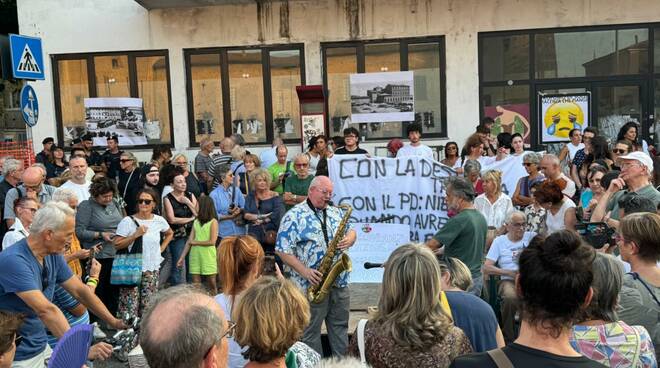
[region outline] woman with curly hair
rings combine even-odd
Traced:
[[[364,341],[364,352],[359,350],[357,329],[349,342],[348,354],[355,356],[363,354],[367,363],[374,368],[387,367],[407,367],[414,363],[416,368],[437,367],[448,367],[451,361],[458,356],[472,352],[472,348],[469,340],[462,330],[454,326],[451,319],[444,311],[441,302],[441,269],[431,249],[421,244],[406,244],[395,250],[385,263],[381,294],[378,311],[374,318],[367,321],[363,331]]]
[[[249,288],[238,302],[232,314],[232,319],[236,324],[234,338],[238,344],[247,348],[243,355],[250,361],[244,366],[249,368],[262,366],[312,368],[316,367],[320,360],[320,355],[308,346],[298,340],[302,337],[304,329],[309,323],[310,318],[309,303],[298,288],[291,282],[285,279],[270,277],[262,277]]]

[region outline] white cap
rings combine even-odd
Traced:
[[[653,170],[653,161],[651,157],[647,154],[641,151],[635,151],[633,152],[626,154],[628,155],[618,157],[621,159],[632,160],[636,160],[646,167],[648,172],[651,173]]]

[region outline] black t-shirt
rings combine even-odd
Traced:
[[[573,367],[584,368],[601,368],[606,366],[600,364],[585,357],[569,357],[556,355],[514,343],[502,348],[502,349],[515,368],[537,367],[550,368],[569,368]],[[497,368],[497,366],[486,352],[466,355],[456,358],[449,368]]]
[[[339,148],[333,153],[336,154],[340,154],[338,155],[347,154],[368,154],[368,152],[367,151],[363,149],[358,147],[353,151],[348,151],[345,146],[340,148]]]
[[[120,158],[123,152],[121,150],[116,153],[113,153],[106,149],[102,156],[102,162],[106,165],[107,171],[107,176],[113,179],[116,179],[118,175],[121,170],[120,162]]]

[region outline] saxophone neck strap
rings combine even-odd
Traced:
[[[326,247],[328,246],[329,242],[329,238],[327,228],[327,208],[325,209],[320,210],[318,209],[314,206],[309,198],[307,198],[306,202],[309,207],[319,221],[320,222],[324,238]],[[319,215],[319,211],[323,214],[323,218]]]

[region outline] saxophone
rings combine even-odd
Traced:
[[[346,253],[342,253],[339,259],[333,265],[333,260],[337,250],[338,243],[343,239],[346,234],[347,224],[352,212],[351,205],[343,204],[336,207],[346,210],[333,238],[328,245],[327,250],[319,265],[318,270],[323,275],[319,285],[311,285],[307,291],[307,297],[310,302],[317,304],[323,301],[327,296],[337,277],[344,271],[351,271],[352,263],[349,257]]]

